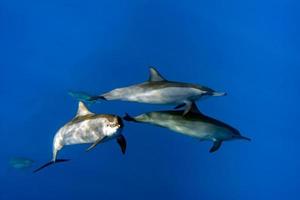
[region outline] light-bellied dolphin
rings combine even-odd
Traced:
[[[178,82],[170,81],[166,80],[154,67],[150,67],[150,76],[148,81],[138,84],[126,87],[120,88],[115,89],[111,91],[95,97],[93,97],[90,99],[119,100],[137,102],[141,103],[158,104],[163,104],[176,105],[175,109],[176,108],[185,107],[184,115],[190,110],[192,103],[198,100],[204,96],[223,96],[227,93],[221,92],[217,92],[207,87],[194,84]]]
[[[213,145],[209,152],[214,152],[219,149],[223,141],[226,141],[236,139],[241,139],[250,140],[250,139],[241,135],[238,130],[222,122],[204,115],[198,110],[197,106],[193,102],[191,109],[187,114],[183,116],[182,113],[184,111],[162,111],[145,113],[135,117],[131,117],[127,113],[124,119],[128,121],[147,123],[170,129],[170,130],[186,135],[200,139],[201,141],[204,140],[212,141]]]
[[[53,143],[52,160],[34,171],[34,173],[52,164],[60,162],[69,161],[64,159],[57,159],[57,155],[60,150],[66,145],[82,144],[89,143],[93,144],[86,150],[88,151],[95,147],[98,144],[112,139],[116,139],[121,148],[123,154],[125,153],[126,147],[126,141],[124,136],[122,135],[123,123],[122,119],[118,116],[114,115],[102,114],[95,114],[89,111],[82,102],[79,102],[78,111],[76,116],[68,123],[58,130],[54,137]]]

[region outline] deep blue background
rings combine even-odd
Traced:
[[[249,199],[299,199],[300,168],[299,153],[299,103],[300,97],[299,82],[299,4],[294,1],[267,1],[213,0],[209,1],[187,0],[183,1],[165,0],[158,1],[150,0],[127,1],[123,0],[42,0],[0,0],[0,103],[1,107],[0,128],[0,200],[23,199],[150,199],[226,199],[230,200]],[[203,84],[220,91],[228,92],[228,96],[208,99],[198,103],[203,112],[237,127],[244,135],[253,138],[252,142],[240,141],[226,142],[216,154],[207,153],[212,143],[204,142],[149,125],[127,123],[124,133],[128,142],[127,154],[123,157],[116,142],[104,143],[88,154],[84,152],[86,145],[67,147],[60,154],[60,158],[71,158],[72,162],[62,164],[46,169],[38,174],[32,174],[31,169],[20,171],[9,168],[8,159],[13,156],[25,156],[36,160],[34,168],[51,159],[52,140],[57,129],[74,116],[77,108],[77,102],[66,94],[68,90],[81,90],[96,94],[118,87],[140,82],[148,79],[148,69],[150,65],[156,66],[167,79]],[[172,108],[167,106],[159,106],[122,102],[102,102],[91,107],[92,111],[99,113],[113,113],[122,115],[127,111],[133,115],[148,111]]]

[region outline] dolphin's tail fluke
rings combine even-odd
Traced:
[[[74,98],[80,101],[83,101],[91,103],[95,103],[96,101],[101,99],[102,100],[106,100],[104,96],[97,96],[91,95],[85,92],[69,91],[68,94]]]
[[[127,121],[138,122],[136,120],[127,113],[124,114],[126,115],[122,118]]]
[[[32,172],[35,173],[51,165],[58,163],[69,161],[69,159],[58,159],[55,161],[51,161],[45,164],[37,169]]]

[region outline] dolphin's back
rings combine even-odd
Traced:
[[[138,102],[142,103],[159,104],[178,104],[182,103],[186,100],[192,98],[197,98],[208,92],[200,89],[196,85],[181,83],[165,81],[157,81],[155,82],[147,82],[127,87],[119,88],[113,90],[109,92],[102,95],[106,100],[118,100]]]
[[[140,115],[134,118],[136,121],[148,123],[162,127],[167,128],[176,132],[198,138],[202,140],[213,140],[217,138],[222,139],[228,139],[231,134],[235,134],[239,135],[238,131],[230,126],[222,122],[212,118],[206,116],[200,113],[193,113],[191,112],[184,116],[182,111],[161,111],[157,112],[152,112]]]
[[[216,126],[212,124],[205,121],[203,121],[196,117],[192,117],[184,116],[182,115],[182,111],[162,111],[158,112],[153,112],[142,115],[135,117],[136,121],[148,123],[152,124],[172,130],[183,134],[202,139],[209,139],[209,138],[211,134],[212,133],[216,131]]]

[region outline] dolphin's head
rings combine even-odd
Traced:
[[[238,140],[236,139],[241,140],[241,139],[251,141],[251,139],[243,136],[241,135],[240,131],[234,128],[231,128],[230,131],[231,132],[230,137],[232,137],[228,139],[233,140]]]
[[[119,116],[115,116],[107,118],[107,120],[105,124],[104,130],[106,135],[109,136],[110,136],[114,135],[122,130],[124,126],[124,124],[122,120]]]
[[[121,117],[117,116],[117,121],[115,126],[118,127],[117,130],[118,133],[121,134],[122,134],[123,129],[124,125],[123,121]]]
[[[111,128],[116,130],[120,128],[123,128],[124,125],[122,120],[119,116],[115,116],[111,118],[110,117],[107,121],[107,124],[106,125]]]
[[[123,121],[121,117],[117,116],[116,126],[119,126],[119,128],[123,128],[124,126],[124,125]]]

